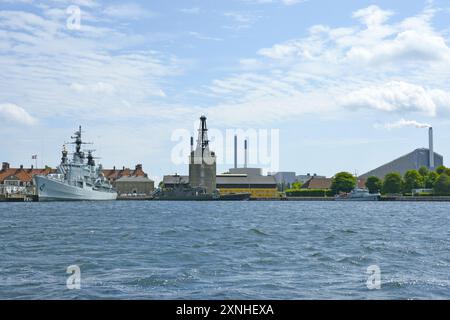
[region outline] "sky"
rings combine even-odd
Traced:
[[[104,167],[133,167],[139,163],[144,165],[144,170],[158,182],[164,174],[187,173],[187,166],[174,160],[174,150],[186,141],[177,138],[177,131],[193,134],[200,116],[205,113],[211,133],[237,129],[259,132],[278,130],[279,171],[294,171],[298,174],[315,173],[329,176],[344,170],[361,174],[428,143],[427,126],[433,126],[435,133],[435,151],[448,158],[450,146],[450,2],[442,0],[379,1],[273,0],[159,1],[29,0],[0,0],[0,159],[14,166],[34,164],[31,155],[38,154],[38,165],[58,166],[62,146],[80,125]],[[233,147],[227,144],[226,148],[212,142],[212,147],[220,157]],[[218,172],[225,172],[233,163],[227,160],[218,164]],[[256,156],[249,165],[265,167]]]

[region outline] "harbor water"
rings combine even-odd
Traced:
[[[0,299],[450,299],[450,203],[342,202],[189,202],[113,201],[109,202],[0,203]],[[80,290],[68,290],[67,283],[69,266],[78,266],[80,271]],[[380,289],[368,286],[369,275],[366,270],[371,266],[379,268]]]

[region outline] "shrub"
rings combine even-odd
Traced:
[[[322,197],[326,196],[327,197],[331,197],[335,194],[329,189],[290,189],[286,191],[286,196],[291,197]]]

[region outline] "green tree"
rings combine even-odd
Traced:
[[[370,193],[377,193],[381,191],[382,187],[382,180],[377,177],[373,176],[369,176],[371,177],[368,177],[366,182],[365,185],[367,189],[368,189]]]
[[[422,177],[426,177],[428,175],[429,171],[427,167],[426,166],[422,166],[418,171],[419,173]]]
[[[432,171],[431,170],[425,178],[425,188],[429,189],[433,189],[436,182],[439,176],[436,172]]]
[[[297,181],[292,184],[292,189],[298,190],[299,188],[300,190],[303,184],[302,182]]]
[[[401,175],[398,173],[390,173],[385,176],[382,189],[384,194],[393,194],[400,193],[402,190],[403,181]]]
[[[335,194],[339,193],[340,192],[349,192],[355,188],[357,180],[351,173],[345,172],[341,172],[336,174],[332,180],[331,189]]]
[[[434,188],[435,193],[438,194],[442,195],[446,195],[450,194],[450,176],[445,173],[444,173],[440,175],[436,181]]]
[[[442,165],[442,166],[437,167],[436,169],[436,173],[440,175],[445,172],[447,168],[446,167]]]
[[[404,178],[404,191],[406,192],[410,192],[414,189],[424,188],[424,179],[422,175],[416,170],[409,170],[405,173]]]

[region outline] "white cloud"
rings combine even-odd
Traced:
[[[414,61],[425,61],[429,62],[450,61],[450,49],[445,39],[440,33],[433,30],[430,22],[435,11],[428,9],[416,16],[406,18],[399,23],[385,24],[392,12],[383,10],[374,5],[364,9],[356,11],[353,16],[363,22],[364,26],[332,28],[322,25],[311,26],[309,36],[301,39],[294,39],[258,50],[258,55],[278,60],[288,59],[307,60],[322,60],[337,63],[347,63],[354,64],[358,67],[362,65],[370,65],[378,67],[382,65],[392,65]]]
[[[371,109],[389,112],[418,112],[430,116],[434,116],[439,112],[446,112],[450,102],[450,95],[442,90],[428,90],[421,86],[399,81],[392,81],[383,85],[366,87],[352,92],[340,99],[342,106],[352,109]]]
[[[289,6],[301,3],[307,2],[309,0],[241,0],[241,1],[249,3],[260,4],[279,3],[283,5]]]
[[[369,27],[380,25],[387,21],[389,17],[393,15],[393,12],[380,9],[377,5],[372,5],[368,7],[367,8],[361,9],[353,13],[353,17],[358,19]]]
[[[185,14],[189,14],[196,15],[200,13],[201,11],[202,10],[198,7],[193,7],[191,8],[185,8],[179,9],[180,12]]]
[[[102,82],[98,82],[90,85],[86,85],[77,83],[72,83],[70,87],[77,92],[81,93],[83,92],[98,93],[107,94],[111,94],[115,91],[115,87],[113,85],[106,83]]]
[[[33,117],[23,108],[14,104],[8,103],[3,103],[5,104],[0,104],[0,117],[4,119],[6,121],[10,121],[15,123],[29,125],[33,125],[37,123],[37,119]]]
[[[135,3],[128,3],[126,4],[110,5],[104,10],[104,14],[110,17],[118,19],[136,19],[152,17],[156,14],[152,12]]]

